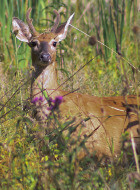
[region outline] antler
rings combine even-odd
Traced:
[[[35,29],[32,23],[33,20],[29,18],[29,16],[31,12],[32,8],[29,8],[27,11],[26,16],[26,20],[31,31],[33,36],[37,36],[38,34],[38,33]]]
[[[51,32],[55,32],[59,24],[60,20],[60,15],[55,9],[54,12],[55,13],[57,17],[53,27],[52,26]]]

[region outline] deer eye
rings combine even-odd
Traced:
[[[57,42],[53,42],[53,46],[56,47]]]
[[[34,47],[38,45],[38,42],[36,41],[32,41],[29,43],[30,47]]]

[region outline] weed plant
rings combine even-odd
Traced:
[[[32,70],[30,51],[28,46],[18,41],[13,34],[11,25],[13,15],[25,21],[25,15],[28,7],[33,7],[32,16],[34,25],[38,31],[49,30],[53,24],[55,17],[53,9],[59,10],[61,17],[61,23],[65,22],[69,15],[75,12],[75,16],[72,24],[92,37],[90,38],[71,27],[68,35],[65,41],[60,44],[57,50],[57,56],[59,83],[66,80],[71,76],[83,65],[96,56],[96,58],[88,64],[62,86],[63,89],[71,91],[78,90],[78,92],[101,96],[108,96],[133,94],[138,95],[140,86],[140,51],[140,12],[138,12],[138,1],[112,0],[88,0],[90,1],[82,0],[51,0],[36,0],[32,1],[24,0],[0,0],[0,189],[51,189],[49,190],[59,189],[139,189],[140,185],[140,174],[138,168],[136,169],[133,152],[126,152],[122,149],[120,157],[114,160],[102,162],[102,159],[97,161],[95,154],[91,157],[87,156],[81,162],[77,158],[78,152],[84,147],[85,140],[79,138],[77,142],[69,137],[77,127],[85,127],[80,123],[76,126],[73,118],[69,119],[66,123],[61,122],[59,114],[59,108],[51,113],[46,124],[52,130],[44,136],[39,125],[31,116],[33,105],[30,99],[30,78]],[[123,134],[122,138],[124,143],[127,134]],[[64,130],[68,130],[67,135],[63,135]],[[105,43],[102,46],[100,42]],[[136,155],[138,162],[139,157]],[[113,49],[116,53],[109,49]]]

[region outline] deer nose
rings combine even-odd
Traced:
[[[51,57],[49,53],[41,53],[40,58],[41,61],[44,62],[50,62],[51,61]]]

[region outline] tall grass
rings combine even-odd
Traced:
[[[95,46],[88,44],[89,39],[83,34],[71,28],[67,38],[64,42],[59,45],[57,53],[57,60],[59,73],[60,83],[65,80],[97,54],[100,54],[96,59],[91,62],[73,77],[68,83],[64,83],[63,89],[74,90],[80,87],[80,92],[92,94],[100,96],[122,94],[127,89],[127,93],[139,94],[139,72],[137,72],[126,62],[106,48],[97,43],[96,39],[102,42],[110,48],[123,56],[133,64],[136,68],[140,69],[139,63],[140,59],[139,54],[139,48],[140,44],[139,33],[133,28],[138,26],[139,14],[137,10],[137,1],[111,0],[101,0],[95,1],[77,0],[73,3],[69,0],[52,0],[36,0],[32,1],[24,0],[1,0],[0,13],[0,63],[4,71],[1,75],[0,83],[5,85],[0,85],[1,89],[0,102],[0,188],[3,189],[105,189],[139,189],[139,175],[136,171],[135,164],[133,159],[130,165],[125,163],[123,157],[125,153],[123,150],[117,161],[108,162],[103,165],[101,160],[97,161],[93,153],[92,158],[88,157],[80,161],[75,158],[81,147],[84,147],[84,141],[79,146],[69,137],[76,127],[73,119],[63,124],[59,119],[59,111],[54,112],[53,116],[50,116],[48,124],[53,125],[55,130],[48,136],[42,137],[39,125],[32,119],[31,114],[32,107],[30,104],[30,75],[32,70],[30,52],[29,47],[15,39],[11,26],[13,15],[25,21],[25,15],[28,7],[33,7],[32,16],[34,25],[38,31],[43,31],[50,28],[53,24],[55,17],[53,9],[60,10],[61,22],[65,22],[69,15],[75,12],[75,17],[72,24],[95,38]],[[69,128],[67,136],[63,138],[62,131]],[[75,144],[74,149],[68,149],[73,144]],[[131,159],[133,154],[129,152]],[[124,134],[123,139],[128,135]],[[82,124],[78,124],[82,127]]]

